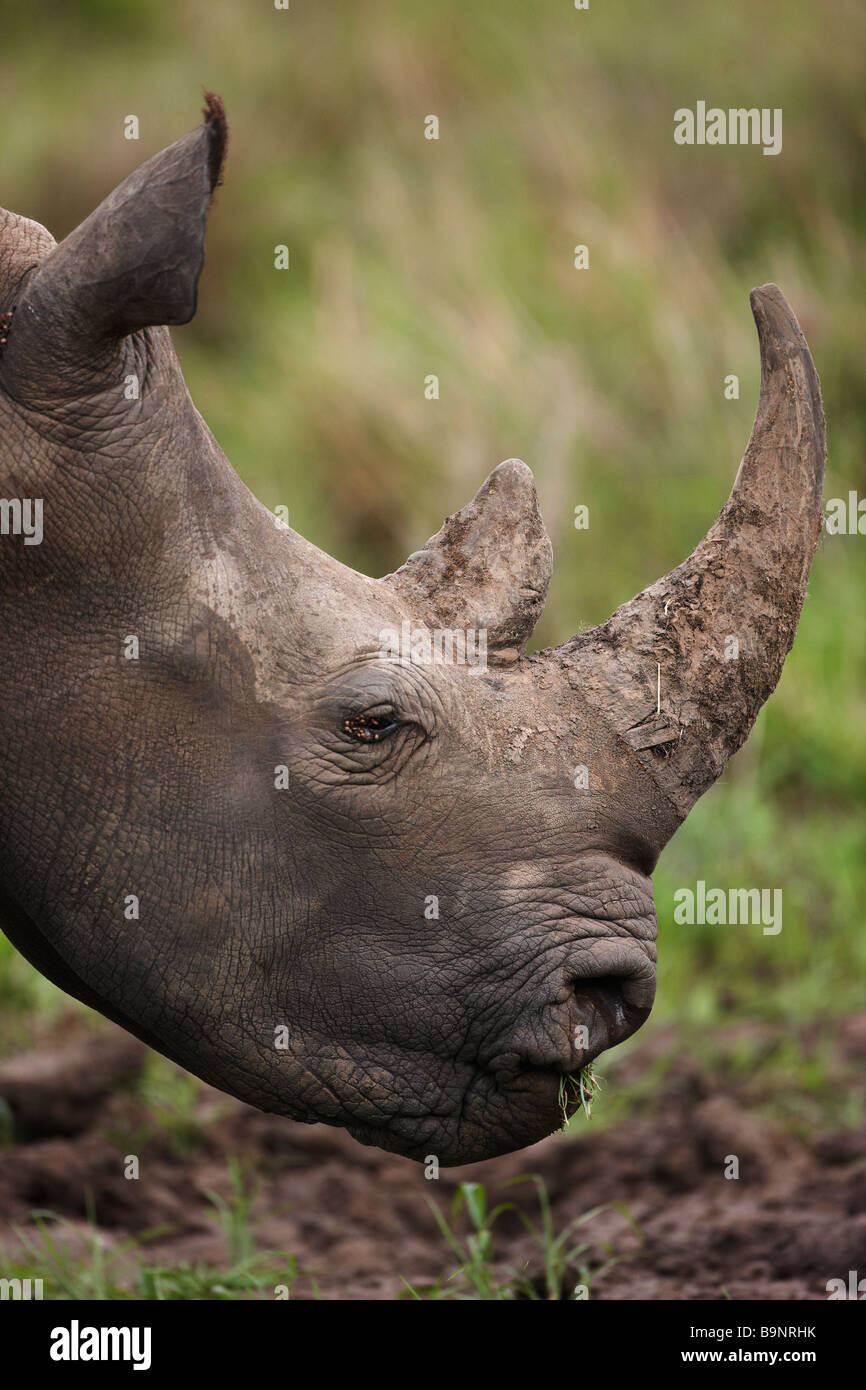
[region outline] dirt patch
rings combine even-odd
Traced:
[[[89,1204],[107,1245],[160,1226],[166,1229],[146,1247],[146,1260],[163,1264],[225,1261],[225,1239],[215,1223],[211,1194],[231,1195],[226,1159],[236,1155],[254,1193],[249,1220],[258,1247],[291,1253],[303,1272],[291,1297],[312,1297],[314,1278],[326,1299],[391,1299],[403,1289],[400,1275],[417,1287],[429,1284],[455,1266],[429,1207],[431,1197],[446,1207],[460,1181],[483,1182],[490,1202],[505,1199],[537,1219],[533,1185],[503,1186],[521,1174],[538,1173],[547,1187],[557,1231],[593,1206],[609,1208],[582,1229],[593,1247],[584,1259],[597,1270],[613,1252],[619,1261],[591,1282],[592,1299],[825,1299],[827,1281],[866,1264],[866,1133],[850,1128],[802,1134],[769,1119],[740,1082],[709,1076],[683,1054],[616,1124],[574,1121],[575,1134],[555,1136],[531,1149],[427,1180],[420,1165],[359,1145],[341,1131],[269,1117],[200,1086],[195,1110],[208,1117],[182,1154],[164,1129],[150,1129],[135,1088],[106,1093],[109,1082],[129,1086],[130,1071],[141,1058],[119,1030],[83,1044],[71,1056],[75,1085],[64,1089],[64,1050],[8,1062],[0,1070],[15,1083],[9,1109],[21,1118],[25,1139],[0,1148],[0,1250],[4,1259],[21,1261],[23,1253],[9,1223],[26,1226],[33,1208],[47,1208],[83,1229]],[[541,1258],[515,1212],[497,1221],[493,1241],[497,1262],[540,1274]],[[616,1077],[620,1087],[639,1082],[673,1041],[666,1033],[636,1052]],[[866,1051],[866,1025],[858,1018],[841,1024],[837,1041],[853,1079]],[[124,1178],[124,1162],[133,1153],[141,1160],[138,1180]],[[574,1268],[566,1277],[566,1294],[580,1276]],[[613,1204],[626,1207],[637,1231]],[[726,1177],[737,1159],[739,1178]]]

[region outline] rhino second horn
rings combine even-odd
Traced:
[[[627,741],[670,805],[675,823],[680,822],[745,740],[760,709],[776,685],[796,631],[822,521],[821,507],[825,460],[825,430],[819,382],[805,338],[780,288],[770,283],[751,292],[761,354],[760,396],[750,440],[729,498],[714,526],[684,563],[621,608],[603,625],[578,635],[549,655],[566,669],[571,683]]]
[[[488,656],[502,664],[516,660],[522,653],[543,609],[552,570],[552,547],[541,517],[532,472],[521,460],[511,459],[500,464],[488,477],[471,502],[447,519],[423,549],[411,555],[397,572],[382,581],[395,587],[428,626],[486,631]]]

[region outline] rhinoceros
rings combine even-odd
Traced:
[[[191,402],[167,329],[194,316],[208,211],[222,170],[228,132],[221,100],[208,93],[202,124],[137,169],[62,243],[27,218],[0,212],[0,450],[3,534],[0,538],[0,921],[16,947],[50,980],[211,1084],[267,1112],[345,1127],[361,1142],[453,1166],[527,1146],[560,1127],[562,1083],[645,1022],[655,998],[656,920],[650,875],[666,842],[745,740],[793,642],[820,527],[825,428],[818,379],[798,322],[775,284],[751,292],[762,364],[757,418],[728,502],[690,558],[596,626],[549,650],[525,651],[551,577],[552,555],[529,467],[511,458],[396,572],[374,579],[351,570],[279,522],[242,484]],[[478,634],[474,660],[454,658],[453,634]],[[394,654],[381,634],[410,632],[410,645]],[[448,632],[452,648],[415,637]]]

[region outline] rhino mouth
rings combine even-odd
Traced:
[[[443,1167],[475,1163],[536,1143],[561,1128],[564,1122],[582,1108],[587,1092],[587,1077],[581,1093],[580,1077],[596,1058],[635,1032],[649,1017],[655,992],[655,968],[644,952],[621,951],[622,942],[613,942],[617,962],[604,974],[574,978],[574,972],[564,971],[566,996],[521,1023],[520,1035],[492,1055],[478,1057],[472,1062],[452,1063],[436,1109],[427,1113],[379,1115],[372,1123],[357,1122],[347,1126],[354,1139],[425,1162],[434,1155]],[[525,1029],[536,1034],[530,1042]]]

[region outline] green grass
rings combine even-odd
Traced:
[[[508,1201],[488,1209],[486,1187],[481,1183],[460,1183],[454,1193],[449,1218],[433,1200],[429,1202],[441,1235],[457,1261],[457,1267],[427,1288],[412,1287],[406,1280],[404,1297],[420,1300],[499,1301],[532,1300],[578,1301],[588,1297],[591,1283],[620,1261],[607,1239],[584,1239],[577,1234],[607,1210],[616,1210],[639,1244],[643,1239],[639,1228],[625,1207],[596,1207],[571,1220],[557,1233],[545,1184],[539,1175],[531,1174],[515,1179],[510,1186],[531,1182],[535,1185],[539,1212],[537,1221]],[[503,1263],[495,1254],[495,1227],[507,1213],[513,1213],[529,1234],[537,1255],[534,1263],[526,1262],[520,1267]],[[596,1251],[604,1257],[600,1262],[592,1254]]]
[[[233,1301],[255,1297],[272,1297],[279,1286],[290,1292],[297,1274],[293,1259],[267,1251],[222,1267],[200,1262],[182,1261],[168,1265],[149,1263],[145,1260],[146,1240],[143,1236],[131,1237],[107,1249],[95,1226],[82,1237],[80,1230],[49,1214],[34,1216],[33,1230],[18,1232],[29,1261],[4,1263],[4,1278],[43,1278],[43,1297],[50,1300]]]
[[[558,1100],[563,1119],[563,1128],[568,1126],[572,1107],[578,1104],[587,1119],[591,1118],[593,1101],[602,1087],[602,1083],[595,1073],[592,1064],[582,1068],[577,1076],[568,1075],[560,1078]]]
[[[42,1279],[45,1300],[235,1300],[257,1298],[289,1298],[299,1282],[316,1298],[322,1297],[312,1272],[300,1270],[294,1257],[274,1250],[257,1251],[251,1216],[255,1195],[234,1158],[228,1162],[232,1190],[228,1198],[208,1192],[215,1221],[225,1240],[226,1264],[182,1261],[167,1265],[146,1258],[148,1245],[171,1232],[164,1226],[109,1244],[98,1228],[90,1202],[86,1223],[73,1223],[47,1210],[33,1210],[29,1226],[13,1228],[26,1258],[4,1262],[4,1278]],[[595,1207],[556,1230],[547,1189],[540,1175],[532,1174],[516,1179],[510,1186],[531,1182],[535,1185],[538,1208],[537,1221],[510,1201],[489,1208],[484,1184],[462,1182],[455,1190],[448,1217],[434,1200],[429,1203],[442,1238],[458,1264],[431,1286],[414,1287],[404,1279],[405,1297],[417,1300],[575,1300],[587,1298],[592,1282],[625,1257],[615,1255],[610,1240],[598,1237],[586,1239],[580,1233],[605,1211],[616,1210],[635,1239],[637,1254],[643,1237],[626,1207]],[[519,1267],[504,1262],[496,1250],[495,1229],[505,1214],[512,1212],[530,1236],[534,1256]]]
[[[214,1220],[225,1240],[226,1263],[219,1266],[205,1262],[162,1264],[146,1260],[147,1245],[170,1232],[164,1226],[110,1244],[98,1229],[91,1202],[83,1227],[46,1210],[32,1212],[30,1226],[14,1229],[27,1259],[4,1263],[4,1277],[43,1279],[43,1297],[50,1300],[232,1300],[261,1297],[289,1297],[298,1272],[294,1257],[273,1250],[256,1251],[249,1215],[255,1194],[244,1181],[238,1161],[229,1160],[231,1191],[228,1199],[209,1192]]]

